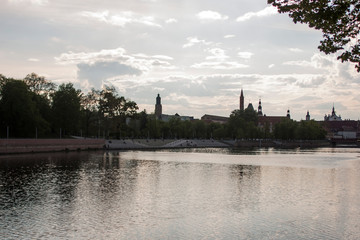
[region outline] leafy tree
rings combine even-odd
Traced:
[[[53,101],[52,106],[54,127],[56,131],[61,128],[64,133],[68,135],[73,134],[78,134],[78,130],[80,118],[81,95],[81,91],[75,89],[72,83],[68,83],[66,84],[61,84],[58,89],[53,95]]]
[[[357,72],[360,72],[360,18],[360,0],[301,0],[268,0],[268,3],[278,8],[280,13],[288,13],[295,23],[305,23],[309,25],[309,27],[322,30],[324,39],[320,41],[319,50],[327,54],[339,52],[341,53],[338,57],[342,62],[347,61],[356,63]]]
[[[0,75],[0,92],[2,92],[2,89],[5,84],[14,79],[10,79],[1,74]],[[1,99],[1,94],[0,97]]]
[[[324,139],[326,135],[326,131],[316,122],[313,120],[309,121],[301,121],[298,125],[297,129],[296,130],[296,137],[297,139],[308,140],[317,140]]]
[[[30,91],[28,87],[23,81],[19,80],[9,80],[2,86],[1,91],[0,108],[1,122],[2,128],[9,127],[10,129],[10,133],[12,137],[35,137],[36,129],[40,135],[47,131],[49,127],[49,123],[43,119],[40,113],[39,108],[39,102],[37,102],[35,94]]]
[[[82,95],[81,100],[81,122],[82,128],[85,132],[84,131],[85,136],[94,136],[98,134],[99,125],[98,102],[98,93],[99,92],[94,89],[93,89],[86,95]]]
[[[53,83],[45,79],[45,77],[37,75],[36,73],[30,73],[32,74],[28,74],[24,79],[24,81],[31,91],[35,93],[41,95],[43,95],[47,98],[49,98],[52,93],[54,92],[56,88],[56,84]]]
[[[207,136],[207,134],[205,122],[204,122],[200,120],[197,120],[193,122],[194,137],[197,138],[206,138]],[[190,121],[185,121],[188,122]]]
[[[109,133],[109,131],[116,132],[117,137],[120,137],[121,132],[128,132],[127,126],[125,123],[126,117],[133,116],[139,108],[135,102],[127,100],[122,96],[118,96],[116,89],[112,86],[105,86],[103,90],[99,92],[99,103],[98,107],[100,116],[102,120],[102,125],[104,125],[106,133]]]
[[[288,140],[291,139],[295,139],[295,132],[297,127],[297,123],[291,119],[285,118],[279,123],[275,125],[274,134],[275,138],[278,139]]]
[[[256,126],[257,126],[258,117],[256,112],[253,108],[249,107],[244,110],[245,111],[239,110],[235,110],[231,113],[228,125],[229,125],[228,132],[229,130],[228,136],[232,137],[233,138],[255,138],[259,136],[259,131]]]

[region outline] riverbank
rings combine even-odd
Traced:
[[[94,139],[0,139],[0,154],[16,154],[21,153],[44,152],[70,151],[87,150],[137,150],[160,149],[191,148],[267,148],[271,147],[276,148],[308,148],[333,147],[332,143],[326,140],[318,141],[287,141],[258,139],[254,140],[225,140],[203,139],[130,139],[116,140]]]
[[[212,148],[210,147],[219,148],[257,148],[255,147],[266,148],[270,147],[277,148],[309,148],[330,147],[334,146],[329,141],[325,140],[298,140],[286,141],[266,139],[242,140],[225,140],[203,139],[180,139],[176,140],[170,139],[127,139],[123,140],[106,140],[106,149],[111,150],[118,150],[141,149],[154,149],[189,148]]]
[[[219,141],[211,139],[126,139],[122,140],[107,140],[106,143],[105,148],[109,150],[119,150],[142,149],[161,149],[182,148],[206,148],[204,147],[223,148],[234,147],[235,141]]]
[[[21,153],[44,152],[71,151],[82,150],[93,150],[102,149],[105,143],[105,139],[0,139],[0,154],[17,154]]]
[[[285,141],[281,140],[263,139],[258,139],[254,140],[239,140],[235,141],[234,147],[240,147],[238,148],[247,147],[265,147],[284,148],[311,148],[328,147],[332,147],[333,145],[327,140],[293,140]]]

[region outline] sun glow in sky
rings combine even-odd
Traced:
[[[257,108],[259,97],[262,101],[263,113],[270,116],[285,116],[288,108],[294,120],[305,119],[306,111],[310,111],[311,118],[322,120],[324,115],[330,113],[333,105],[342,118],[356,120],[360,119],[360,75],[351,64],[338,62],[335,55],[324,55],[317,50],[322,33],[301,24],[294,24],[286,14],[280,14],[264,0],[228,0],[224,1],[206,0],[183,0],[179,1],[159,0],[105,0],[101,1],[87,0],[2,0],[0,6],[0,73],[8,77],[23,78],[32,71],[56,83],[71,82],[86,92],[93,88],[100,89],[103,84],[114,85],[120,94],[136,102],[141,110],[145,109],[149,113],[154,112],[155,99],[158,93],[162,96],[163,113],[189,115],[198,118],[205,114],[228,116],[232,110],[239,108],[240,89],[244,90],[246,107],[250,101]]]

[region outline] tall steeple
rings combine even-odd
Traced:
[[[334,102],[333,104],[332,112],[331,116],[336,116],[334,105]]]
[[[307,111],[306,120],[306,121],[310,121],[310,116],[309,111]]]
[[[263,116],[261,103],[261,99],[259,99],[258,113],[258,116]]]
[[[291,119],[290,118],[290,110],[288,108],[287,112],[287,116],[286,114],[287,118]]]
[[[243,89],[241,89],[240,102],[240,110],[244,111],[244,100]]]
[[[159,94],[158,94],[156,98],[155,113],[156,118],[161,119],[162,111],[161,98]]]

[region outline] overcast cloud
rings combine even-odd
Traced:
[[[263,105],[263,112],[268,115],[285,115],[288,108],[295,120],[304,119],[308,109],[312,118],[322,120],[324,115],[330,113],[333,103],[338,113],[344,118],[356,120],[360,118],[360,74],[356,72],[353,65],[339,62],[335,56],[321,54],[317,49],[322,33],[300,24],[295,25],[287,15],[281,15],[272,7],[266,4],[266,0],[247,1],[243,0],[229,0],[225,1],[205,0],[194,1],[136,0],[73,1],[67,0],[2,0],[0,4],[0,73],[8,77],[23,78],[29,73],[34,72],[57,83],[72,82],[85,92],[94,87],[98,89],[104,84],[113,84],[118,90],[120,94],[138,103],[140,110],[146,109],[148,113],[154,112],[155,99],[158,93],[162,96],[163,113],[189,115],[199,118],[205,114],[228,116],[232,110],[239,108],[239,90],[244,89],[246,106],[251,101],[256,108],[260,97]]]

